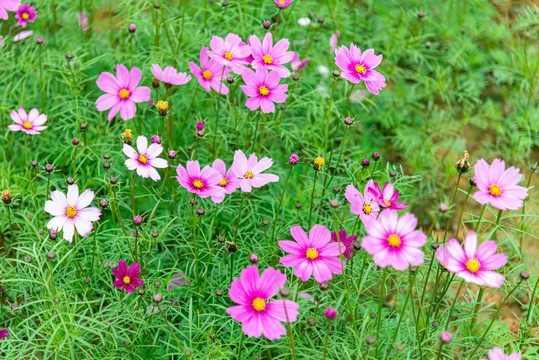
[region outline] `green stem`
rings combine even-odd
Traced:
[[[327,356],[328,350],[328,342],[330,331],[331,324],[328,321],[328,325],[325,338],[325,344],[323,354],[324,352],[323,360],[325,360]]]
[[[329,134],[329,127],[331,115],[331,110],[333,102],[333,97],[337,79],[335,77],[333,80],[332,90],[331,95],[329,100],[327,117],[326,126],[326,133],[324,149],[324,153],[327,154],[327,150]]]
[[[494,232],[491,238],[492,240],[496,240],[497,231],[499,227],[501,219],[501,216],[503,211],[499,209],[496,220],[496,225],[494,231]]]
[[[450,209],[455,203],[456,197],[459,186],[460,180],[462,175],[459,171],[458,179],[456,183],[452,199],[450,206]],[[450,225],[450,222],[452,218],[452,216],[449,216],[447,221],[445,230],[444,234],[443,243],[445,244],[447,237],[448,230]]]
[[[522,220],[520,230],[520,252],[522,255],[523,245],[523,232],[525,224],[525,211],[526,203],[528,198],[527,198],[523,201],[522,212]],[[531,172],[527,182],[526,188],[529,188],[531,180],[532,177],[534,172]]]
[[[487,204],[485,204],[482,209],[481,213],[475,228],[475,232],[478,233],[478,231],[480,228],[481,221],[483,217],[487,207]]]
[[[163,11],[163,6],[162,8],[161,0],[158,0],[160,12],[163,24],[169,45],[171,49],[175,55],[177,54],[176,51],[173,46],[166,22]]]
[[[309,215],[308,228],[310,231],[311,227],[311,221],[312,217],[313,203],[315,190],[318,172],[319,171],[315,170],[315,174],[312,191],[311,196]]]
[[[484,294],[485,288],[486,287],[480,287],[480,288],[476,301],[476,305],[472,313],[472,318],[471,325],[475,325],[477,320],[477,314],[481,306],[481,302]]]
[[[184,353],[183,347],[181,345],[173,330],[168,321],[164,315],[160,306],[157,306],[162,316],[166,323],[169,330],[173,336],[181,352]]]
[[[291,165],[287,176],[279,202],[278,208],[277,208],[275,217],[274,218],[272,232],[271,238],[271,242],[273,243],[276,229],[282,203],[284,198],[285,192],[292,170],[295,167]]]
[[[455,298],[450,309],[449,314],[447,318],[446,329],[450,328],[449,327],[449,325],[453,311],[458,300],[458,297],[462,288],[464,284],[464,280],[462,280],[458,289],[456,293]]]
[[[461,228],[462,219],[465,207],[466,204],[473,187],[471,185],[469,190],[470,191],[468,191],[465,199],[460,212],[459,219],[455,236],[455,238],[458,238],[459,234],[460,226]]]
[[[382,282],[380,290],[379,301],[377,313],[377,321],[376,325],[377,333],[376,338],[379,342],[380,329],[381,319],[381,314],[383,305],[383,301],[385,284],[387,277],[387,268],[384,268],[382,275]]]

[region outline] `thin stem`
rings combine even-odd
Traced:
[[[486,287],[480,287],[476,302],[476,305],[474,309],[472,314],[472,318],[471,325],[475,325],[477,320],[477,314],[481,305],[481,302],[484,294],[485,288]]]
[[[475,232],[478,233],[478,231],[480,228],[481,221],[483,217],[486,210],[487,205],[486,203],[483,207],[482,211],[479,218],[475,228]]]
[[[523,232],[525,224],[525,208],[528,197],[527,199],[524,199],[522,209],[522,220],[520,230],[520,252],[522,255],[523,245]],[[528,179],[527,183],[526,188],[529,188],[531,180],[532,177],[534,172],[532,171],[529,176]]]
[[[165,316],[164,315],[160,306],[157,306],[162,316],[166,323],[169,330],[173,336],[181,352],[184,353],[183,347],[181,345],[179,341]]]
[[[49,192],[50,178],[50,171],[48,174],[47,180],[46,197],[45,201],[49,200],[48,199]],[[48,213],[44,212],[42,228],[43,227],[45,226],[46,216],[46,214]]]
[[[460,212],[459,219],[455,236],[457,239],[459,235],[460,226],[461,228],[462,219],[465,207],[466,204],[473,187],[471,185],[469,190],[470,191],[468,191]]]
[[[387,277],[387,268],[384,268],[382,275],[382,282],[380,290],[379,301],[377,313],[377,322],[376,326],[377,332],[376,339],[379,339],[380,330],[381,316],[382,309],[383,303],[384,292],[385,284]]]
[[[279,217],[280,211],[281,206],[284,198],[285,192],[292,170],[295,167],[291,165],[287,176],[279,202],[279,204],[277,208],[275,217],[274,218],[272,232],[271,238],[271,242],[273,243],[276,229],[277,227],[277,222]]]
[[[134,197],[135,191],[135,187],[137,175],[135,171],[133,175],[132,188],[131,194],[132,212],[133,216],[135,216],[135,201]]]
[[[174,54],[176,54],[177,53],[172,44],[171,38],[167,27],[166,22],[163,11],[163,6],[162,8],[161,0],[158,0],[160,12],[163,24],[169,45]]]
[[[324,354],[323,359],[324,360],[326,359],[328,351],[328,342],[330,330],[331,325],[328,321],[328,325],[325,338]]]
[[[496,240],[497,230],[498,230],[501,219],[501,217],[503,210],[499,210],[497,216],[496,221],[496,225],[494,231],[494,232],[491,238],[492,240]]]
[[[288,331],[290,339],[290,346],[292,354],[294,360],[296,360],[296,357],[294,345],[294,339],[290,321],[289,320],[287,311],[286,306],[286,300],[283,300],[283,304],[285,312],[285,314],[287,322]],[[313,294],[313,300],[314,298],[314,292]]]
[[[458,297],[462,288],[464,284],[464,280],[462,280],[458,289],[456,293],[455,298],[450,309],[449,314],[447,318],[446,329],[450,326],[449,325],[454,308],[458,300]]]
[[[455,203],[456,197],[459,186],[460,180],[462,175],[463,174],[459,172],[458,179],[456,183],[452,199],[450,206],[451,208]],[[445,244],[447,237],[447,235],[450,224],[452,217],[453,216],[449,216],[447,221],[445,230],[444,234],[443,243]]]
[[[312,191],[311,196],[310,208],[309,213],[308,229],[311,229],[311,221],[312,217],[313,203],[315,190],[318,172],[318,171],[315,170],[315,174]]]
[[[238,350],[238,357],[237,355],[238,360],[241,360],[242,352],[243,345],[244,333],[245,332],[241,331],[240,342]]]
[[[333,97],[337,79],[335,77],[333,80],[332,90],[331,95],[329,100],[327,117],[326,126],[326,133],[324,149],[324,153],[326,154],[327,152],[329,133],[329,127],[331,115],[331,110],[333,102]]]
[[[223,65],[223,67],[220,80],[219,89],[219,90],[216,95],[216,103],[217,101],[216,108],[216,114],[214,131],[213,138],[213,145],[212,145],[214,153],[214,159],[218,158],[217,157],[217,154],[216,141],[218,129],[219,114],[220,106],[220,100],[219,96],[221,92],[222,81],[223,79],[225,67]],[[256,137],[255,140],[256,142]]]
[[[97,227],[95,231],[94,229],[93,244],[92,261],[91,272],[89,273],[93,274],[94,266],[95,255],[96,247],[96,239]]]

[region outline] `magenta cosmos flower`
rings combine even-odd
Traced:
[[[228,94],[229,88],[221,81],[229,74],[229,70],[218,62],[214,60],[208,60],[208,47],[202,47],[200,54],[200,68],[193,62],[189,62],[190,72],[198,78],[199,83],[206,91],[211,92],[212,87],[216,91],[223,95]]]
[[[370,191],[374,186],[374,182],[371,178],[365,187],[364,191],[364,195],[351,184],[346,187],[345,194],[345,198],[349,201],[351,205],[350,210],[353,214],[359,215],[362,222],[364,223],[373,219],[376,219],[380,211],[380,207],[374,198]]]
[[[163,71],[158,64],[153,64],[151,68],[152,74],[159,80],[166,84],[171,86],[176,85],[183,85],[187,83],[191,80],[191,76],[184,72],[178,72],[174,67],[170,66],[166,66]]]
[[[156,181],[160,180],[160,176],[155,168],[165,168],[169,165],[167,161],[158,157],[164,149],[159,143],[152,143],[148,148],[148,142],[146,136],[138,136],[136,141],[137,147],[137,151],[131,146],[125,143],[124,144],[122,149],[125,155],[129,157],[125,162],[126,167],[130,170],[136,170],[138,175],[144,178],[150,177],[152,180]]]
[[[291,61],[291,68],[297,73],[303,69],[310,60],[310,57],[308,57],[302,60],[301,61],[298,53],[294,53],[294,56]]]
[[[373,69],[377,67],[382,60],[382,55],[378,55],[376,56],[373,49],[369,49],[362,53],[360,49],[353,44],[351,44],[349,49],[344,45],[335,50],[336,57],[335,58],[336,65],[341,69],[341,76],[353,83],[358,83],[363,80],[369,92],[378,96],[380,90],[386,86],[386,80],[384,76]]]
[[[24,29],[30,21],[30,23],[34,22],[36,17],[37,13],[34,7],[30,5],[26,4],[24,4],[19,7],[15,16],[15,18],[19,20],[16,24],[22,26]]]
[[[81,13],[77,13],[77,17],[79,26],[81,27],[82,31],[86,31],[88,28],[88,17],[86,13],[84,12],[79,12]]]
[[[179,164],[176,170],[178,176],[176,177],[179,184],[192,193],[196,194],[202,198],[210,197],[211,196],[220,198],[225,196],[225,189],[219,185],[222,182],[223,178],[221,174],[208,165],[204,167],[201,172],[200,166],[198,161],[187,161],[186,168]]]
[[[505,162],[497,158],[493,160],[491,167],[484,159],[478,160],[474,167],[475,179],[478,190],[473,196],[475,200],[482,204],[489,204],[500,210],[516,210],[520,208],[528,194],[528,189],[518,185],[523,177],[518,168],[512,167],[505,169]]]
[[[279,103],[283,103],[288,98],[286,92],[288,88],[288,84],[278,84],[281,79],[281,77],[277,71],[272,71],[268,73],[268,69],[264,68],[256,71],[256,73],[250,69],[246,69],[242,75],[245,85],[240,86],[245,94],[249,97],[245,104],[250,110],[254,111],[260,108],[265,113],[273,113],[275,110],[274,102]]]
[[[224,198],[224,194],[233,194],[240,185],[240,181],[234,173],[232,167],[227,171],[224,161],[220,159],[217,159],[213,162],[212,167],[213,169],[218,172],[222,179],[218,186],[222,187],[226,192],[222,195],[216,195],[212,196],[212,200],[214,203],[218,203],[222,202]]]
[[[243,192],[251,192],[252,187],[259,188],[271,182],[279,182],[279,176],[272,174],[262,174],[262,172],[270,168],[273,164],[272,159],[265,157],[258,161],[257,157],[254,153],[250,155],[248,160],[242,150],[236,150],[234,157],[234,161],[231,167],[231,169],[238,179],[240,177],[240,187]]]
[[[331,236],[331,240],[336,243],[340,242],[343,246],[344,244],[344,249],[343,256],[348,259],[351,259],[351,255],[356,252],[355,251],[353,247],[353,246],[358,236],[356,235],[348,236],[345,230],[340,230],[339,233],[339,238],[337,237],[337,233],[332,231]]]
[[[93,227],[92,223],[100,219],[101,211],[98,207],[88,207],[95,197],[94,192],[89,189],[85,190],[79,197],[79,187],[76,184],[68,186],[67,196],[59,190],[55,190],[50,193],[51,199],[46,201],[44,210],[54,217],[47,223],[46,227],[56,231],[63,230],[63,239],[71,242],[76,228],[80,236],[85,237],[92,231]]]
[[[269,301],[267,300],[276,295],[280,288],[284,287],[286,280],[286,276],[280,271],[273,268],[267,268],[259,277],[259,271],[256,265],[252,265],[242,270],[240,278],[235,278],[231,284],[229,294],[231,300],[237,304],[229,307],[226,311],[233,319],[241,323],[243,332],[250,337],[259,337],[263,334],[268,340],[275,340],[286,334],[286,330],[281,322],[292,322],[297,321],[299,304],[290,300],[277,300]]]
[[[136,263],[132,263],[128,269],[126,263],[124,260],[118,262],[118,268],[113,268],[112,271],[116,279],[113,283],[114,286],[120,289],[124,288],[126,292],[134,293],[134,287],[141,287],[145,281],[138,279],[140,272],[140,265]]]
[[[521,352],[516,352],[509,355],[505,355],[503,349],[501,348],[495,348],[493,349],[488,351],[488,360],[521,360]],[[481,360],[487,360],[487,359],[482,358]]]
[[[13,110],[9,115],[16,124],[14,125],[8,125],[8,128],[13,131],[24,131],[26,134],[31,135],[40,134],[39,130],[40,131],[44,130],[48,127],[42,125],[47,121],[47,117],[44,113],[40,115],[37,109],[32,109],[28,115],[23,107],[19,107],[17,113]]]
[[[405,209],[408,203],[397,203],[399,196],[399,192],[395,190],[393,183],[386,183],[381,192],[378,183],[374,182],[371,188],[369,188],[369,192],[375,201],[377,201],[383,208],[391,210],[400,210]]]
[[[150,100],[150,88],[145,86],[138,86],[141,79],[142,73],[137,67],[133,67],[130,72],[125,65],[119,64],[116,68],[116,77],[108,72],[102,72],[97,81],[97,86],[107,94],[102,95],[96,100],[97,110],[102,111],[110,110],[107,120],[111,120],[120,111],[121,118],[124,120],[132,119],[136,113],[136,108],[135,103],[145,102]]]
[[[426,235],[419,231],[415,230],[417,223],[417,218],[412,214],[407,213],[399,217],[396,211],[386,210],[379,215],[378,219],[365,223],[365,228],[367,232],[367,236],[363,237],[361,245],[368,253],[373,255],[374,262],[381,267],[391,266],[397,270],[406,270],[410,265],[417,266],[422,264],[424,260],[424,254],[420,247],[425,245],[427,239]]]
[[[7,20],[8,20],[8,15],[7,11],[11,11],[14,12],[18,10],[21,5],[21,0],[0,0],[0,19]]]
[[[259,39],[255,34],[248,37],[248,44],[250,45],[253,59],[251,66],[257,70],[265,69],[277,71],[281,77],[285,78],[290,76],[292,72],[282,65],[289,62],[293,59],[295,54],[291,51],[287,51],[290,45],[289,39],[280,39],[273,47],[273,42],[272,33],[266,33],[262,42]]]
[[[210,42],[211,51],[207,54],[214,60],[222,65],[230,68],[234,72],[238,74],[242,74],[246,68],[245,65],[250,63],[249,58],[251,54],[251,49],[248,45],[244,44],[239,36],[230,32],[224,40],[217,36],[213,36]]]
[[[449,255],[445,260],[447,270],[455,274],[469,283],[474,283],[480,286],[486,286],[494,288],[500,288],[504,281],[504,276],[494,271],[506,265],[508,258],[506,254],[496,254],[497,246],[495,241],[490,240],[483,243],[478,247],[478,241],[476,232],[472,232],[467,235],[463,246],[457,241],[447,243],[447,251]]]
[[[345,250],[345,246],[342,242],[339,250],[339,244],[331,241],[331,233],[327,228],[321,225],[315,225],[311,229],[308,238],[305,231],[299,226],[295,226],[291,227],[290,231],[295,241],[290,241],[286,240],[277,242],[282,249],[290,254],[281,258],[279,262],[286,267],[294,267],[294,274],[304,282],[308,280],[312,274],[317,282],[321,283],[332,279],[332,274],[341,274],[346,264],[342,263],[342,268],[339,256]]]
[[[291,4],[293,0],[274,0],[274,3],[280,8],[285,8]]]

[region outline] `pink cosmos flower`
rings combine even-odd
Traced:
[[[386,183],[381,192],[379,186],[377,182],[374,182],[372,187],[369,190],[369,192],[374,199],[376,201],[385,209],[396,210],[400,210],[405,209],[408,203],[397,203],[399,196],[399,192],[394,190],[394,185],[391,183]]]
[[[213,162],[212,167],[213,169],[218,172],[222,179],[218,186],[222,187],[225,191],[225,194],[231,194],[235,192],[238,187],[240,187],[240,181],[234,173],[232,166],[227,172],[225,162],[221,159],[217,159]],[[223,196],[217,195],[212,196],[212,200],[214,203],[218,203],[222,202],[224,198],[224,193]]]
[[[281,79],[281,77],[277,71],[272,71],[268,73],[267,69],[263,68],[256,71],[256,73],[250,69],[246,69],[243,74],[242,77],[246,85],[242,85],[240,86],[245,94],[249,97],[245,104],[250,110],[254,111],[260,108],[265,113],[273,113],[275,110],[274,102],[279,103],[283,103],[288,98],[286,92],[288,89],[288,84],[277,85]]]
[[[435,256],[437,260],[443,268],[447,270],[447,262],[450,256],[450,254],[447,248],[450,243],[456,242],[459,247],[460,243],[455,239],[450,239],[447,244],[442,244],[436,249]]]
[[[47,223],[46,228],[58,231],[63,229],[63,239],[71,242],[76,228],[80,236],[85,237],[92,231],[93,227],[92,223],[100,219],[101,211],[98,207],[88,207],[95,197],[94,192],[89,189],[85,190],[79,197],[79,189],[77,184],[68,186],[67,196],[59,190],[50,192],[51,200],[46,200],[44,210],[54,217]]]
[[[509,355],[505,355],[503,349],[501,348],[495,348],[491,350],[489,350],[488,355],[489,359],[488,360],[520,360],[521,358],[521,352],[516,352]],[[487,359],[482,358],[481,360],[487,360]]]
[[[341,69],[341,76],[353,83],[358,83],[362,80],[364,81],[367,88],[372,94],[378,95],[380,90],[386,86],[386,80],[384,76],[373,69],[377,67],[382,60],[382,55],[376,56],[373,49],[369,49],[362,53],[360,49],[353,44],[351,44],[349,49],[344,45],[335,50],[336,57],[335,58],[336,65]]]
[[[213,59],[208,61],[208,47],[202,47],[200,54],[200,68],[193,62],[189,62],[189,65],[191,73],[198,78],[199,83],[206,91],[211,92],[212,87],[216,91],[223,95],[228,94],[229,88],[221,81],[231,72],[225,67]]]
[[[306,58],[301,61],[298,53],[294,53],[294,56],[291,61],[291,68],[297,73],[302,70],[305,66],[310,60],[312,58],[308,57]]]
[[[8,330],[7,328],[5,329],[0,330],[0,339],[3,339],[7,337],[8,335]]]
[[[285,8],[291,4],[293,0],[274,0],[274,3],[280,8]]]
[[[171,86],[174,85],[183,85],[187,83],[191,80],[191,76],[184,72],[178,72],[174,67],[170,66],[166,66],[164,70],[157,64],[153,64],[151,68],[152,74],[159,80]]]
[[[96,101],[96,105],[98,111],[105,111],[110,109],[108,116],[109,122],[120,110],[120,114],[123,120],[128,120],[133,118],[136,113],[136,108],[135,103],[146,102],[150,100],[150,88],[145,86],[138,86],[142,75],[141,71],[137,67],[133,67],[130,72],[125,65],[119,64],[116,68],[116,77],[108,72],[101,73],[97,81],[97,85],[103,91],[107,93],[100,96]]]
[[[246,68],[245,65],[251,62],[247,59],[251,53],[251,49],[248,45],[244,44],[239,36],[230,32],[224,40],[217,36],[213,36],[210,42],[211,51],[207,54],[214,60],[222,65],[230,68],[234,72],[238,74],[242,74]]]
[[[136,170],[138,175],[144,178],[150,177],[152,180],[156,181],[160,180],[160,176],[155,168],[165,168],[168,166],[168,162],[164,159],[158,157],[164,149],[159,143],[152,143],[148,148],[148,139],[144,136],[138,136],[136,141],[137,147],[137,151],[131,146],[125,143],[124,144],[122,149],[125,155],[129,157],[125,162],[125,166],[130,170]]]
[[[113,283],[114,286],[120,289],[125,289],[125,292],[134,293],[134,287],[141,287],[145,281],[138,279],[140,272],[140,265],[136,263],[132,263],[128,269],[126,263],[124,260],[118,262],[118,269],[113,268],[112,271],[116,279]]]
[[[330,48],[330,52],[333,53],[338,44],[338,39],[339,39],[341,35],[340,31],[336,31],[330,38],[330,43],[329,41]]]
[[[311,230],[308,237],[304,230],[299,226],[295,226],[291,227],[290,231],[295,241],[290,241],[286,240],[278,242],[280,248],[289,253],[278,261],[286,267],[294,267],[294,274],[304,282],[308,280],[312,274],[317,282],[321,283],[332,279],[332,274],[341,274],[345,263],[341,268],[341,260],[338,256],[345,250],[345,246],[342,242],[339,250],[339,244],[331,241],[331,233],[327,228],[321,225],[314,225]]]
[[[359,215],[362,222],[365,223],[370,220],[375,219],[380,211],[380,207],[373,197],[370,191],[368,191],[374,187],[374,182],[371,178],[365,187],[363,196],[360,191],[355,188],[353,184],[347,185],[345,192],[345,198],[349,201],[351,205],[350,210],[354,215]]]
[[[48,127],[42,125],[47,121],[47,117],[44,113],[40,115],[37,109],[32,109],[28,115],[23,107],[19,107],[17,113],[13,110],[9,115],[16,124],[14,125],[8,125],[8,128],[12,131],[24,131],[26,134],[31,135],[40,134],[39,130],[40,131],[44,130]]]
[[[446,266],[447,270],[457,275],[469,283],[474,283],[480,286],[486,286],[496,288],[500,288],[504,281],[504,275],[494,271],[506,265],[508,258],[506,254],[496,254],[497,246],[495,241],[490,240],[483,243],[478,247],[477,244],[477,234],[474,232],[470,232],[465,239],[464,244],[464,248],[458,241],[448,242],[447,249],[449,255],[446,259]]]
[[[337,237],[337,233],[332,231],[331,236],[331,240],[336,243],[340,242],[343,246],[344,244],[344,249],[343,256],[348,259],[351,259],[351,255],[356,252],[355,251],[353,247],[353,246],[358,236],[356,235],[348,236],[345,229],[339,231],[339,238]]]
[[[86,13],[84,12],[80,12],[82,13],[77,13],[77,16],[79,27],[80,25],[83,31],[86,31],[88,27],[88,17]]]
[[[201,172],[200,166],[198,161],[187,161],[186,168],[179,164],[176,170],[178,176],[176,177],[179,184],[189,191],[189,192],[197,194],[199,197],[204,198],[212,196],[220,197],[224,197],[225,193],[225,189],[219,185],[223,178],[221,174],[208,165],[204,167]]]
[[[11,11],[14,12],[18,10],[21,5],[21,0],[0,0],[0,19],[7,20],[8,20],[8,15],[7,11]]]
[[[475,179],[478,190],[473,196],[475,200],[482,204],[489,204],[500,210],[516,210],[520,208],[528,194],[528,189],[518,185],[523,177],[518,168],[511,167],[506,170],[504,161],[496,158],[493,161],[491,166],[483,159],[478,160],[474,167]]]
[[[259,277],[259,271],[256,265],[252,265],[242,270],[240,278],[235,278],[231,284],[229,294],[231,300],[237,304],[229,307],[226,311],[233,319],[241,323],[243,332],[250,337],[259,337],[263,334],[268,340],[275,340],[286,334],[286,330],[281,322],[292,322],[297,321],[298,311],[299,306],[296,302],[289,300],[277,300],[269,301],[267,300],[276,295],[280,288],[283,288],[286,282],[286,276],[280,271],[273,268],[267,268]]]
[[[287,51],[290,45],[289,39],[280,39],[273,47],[273,40],[271,32],[266,32],[262,43],[256,35],[249,36],[248,43],[250,45],[253,59],[251,65],[254,69],[259,70],[264,69],[277,71],[281,77],[285,78],[290,76],[291,72],[285,67],[282,65],[291,61],[294,56],[294,52],[290,51]]]
[[[179,273],[179,274],[172,276],[172,281],[171,279],[168,285],[168,291],[170,291],[174,289],[175,287],[179,287],[178,288],[185,284],[185,280],[186,281],[183,273]]]
[[[407,213],[399,217],[397,211],[386,210],[379,215],[377,220],[370,221],[364,224],[367,234],[362,240],[362,246],[368,253],[373,255],[374,262],[381,267],[391,266],[397,270],[405,270],[411,265],[417,266],[423,263],[424,259],[424,254],[420,247],[425,245],[427,239],[426,235],[419,231],[415,230],[417,223],[417,219],[413,214]]]
[[[34,7],[30,5],[26,4],[24,4],[19,7],[15,16],[15,18],[19,20],[16,24],[22,26],[24,29],[30,21],[30,23],[34,22],[36,17],[37,13]]]
[[[231,167],[232,172],[240,179],[240,187],[243,192],[251,192],[252,187],[259,188],[271,182],[275,182],[279,181],[279,177],[277,175],[269,174],[263,174],[261,173],[271,167],[273,163],[271,158],[265,157],[258,161],[257,156],[253,153],[250,155],[248,161],[245,154],[240,150],[236,150],[234,157],[234,161]]]
[[[24,30],[20,32],[13,37],[13,42],[18,42],[30,37],[33,33],[33,30]]]

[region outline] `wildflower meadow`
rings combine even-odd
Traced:
[[[481,0],[0,0],[0,331],[0,359],[130,359],[505,360],[539,360],[539,264],[537,172],[539,157],[539,8],[533,0]]]

